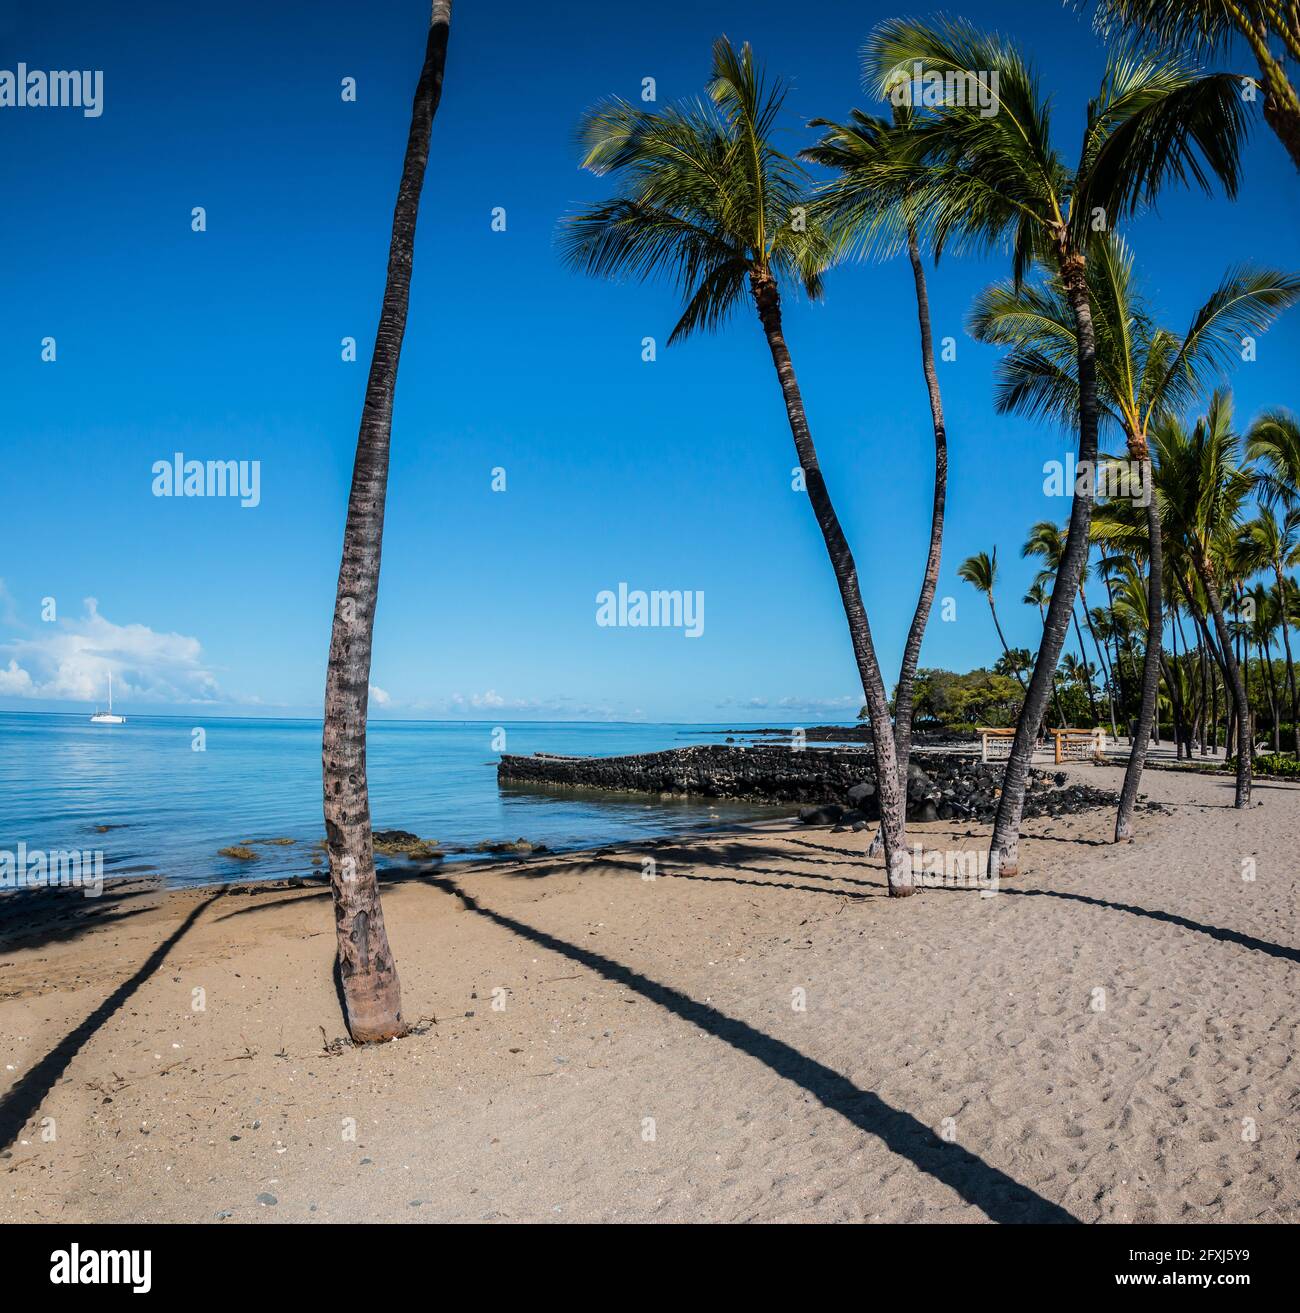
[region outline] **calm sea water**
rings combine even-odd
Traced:
[[[0,713],[0,849],[102,849],[106,876],[156,874],[179,886],[310,873],[313,844],[322,836],[319,721],[206,719],[206,751],[192,750],[192,719],[131,716],[124,726],[93,726],[85,715]],[[370,725],[368,755],[372,816],[376,828],[401,828],[452,846],[523,837],[558,850],[722,825],[773,815],[768,809],[740,804],[669,803],[626,796],[616,798],[497,787],[491,725],[482,722],[378,722]],[[720,741],[726,726],[562,723],[506,723],[508,752],[613,755]],[[292,846],[258,845],[259,861],[245,862],[219,856],[220,847],[277,836],[296,839]]]

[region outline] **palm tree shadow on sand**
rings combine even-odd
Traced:
[[[229,892],[229,887],[223,887],[208,898],[198,903],[170,935],[156,947],[134,974],[124,981],[87,1017],[61,1040],[0,1099],[0,1149],[9,1149],[76,1055],[93,1036],[160,967],[170,951],[187,934],[204,910]]]
[[[955,1191],[963,1200],[981,1209],[992,1221],[1006,1223],[1078,1223],[1072,1214],[958,1145],[945,1143],[915,1117],[886,1103],[877,1094],[859,1088],[841,1074],[738,1019],[641,974],[611,959],[484,906],[449,878],[429,882],[454,898],[467,910],[634,991],[665,1010],[749,1056],[811,1094],[817,1101],[861,1130],[880,1139],[889,1150]]]

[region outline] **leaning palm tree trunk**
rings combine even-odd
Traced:
[[[1071,614],[1080,651],[1081,666],[1086,682],[1086,690],[1089,704],[1090,714],[1095,724],[1100,724],[1100,718],[1098,712],[1091,676],[1088,670],[1088,659],[1081,629],[1079,625],[1077,611],[1072,607]]]
[[[1163,557],[1160,516],[1153,489],[1150,457],[1144,442],[1141,448],[1130,443],[1131,458],[1141,461],[1143,488],[1147,491],[1148,569],[1146,650],[1143,664],[1141,701],[1116,817],[1115,842],[1132,838],[1132,819],[1157,708],[1161,670],[1162,642]],[[1179,711],[1172,672],[1169,677],[1172,705]]]
[[[1012,672],[1022,688],[1026,688],[1024,679],[1019,668],[1014,666],[1011,655],[1011,651],[1001,628],[996,609],[991,589],[988,594],[988,600],[993,621],[1000,642],[1009,666],[1013,666]]]
[[[1066,637],[1082,572],[1090,547],[1088,536],[1093,506],[1093,489],[1086,479],[1073,498],[1066,543],[1051,595],[1042,640],[1017,725],[1004,777],[990,848],[989,872],[999,877],[1018,874],[1018,844],[1027,780],[1037,733],[1051,695],[1053,678]],[[1072,254],[1062,258],[1062,277],[1076,323],[1077,375],[1079,386],[1079,465],[1090,470],[1096,466],[1098,419],[1094,329],[1083,256]]]
[[[946,430],[934,355],[927,287],[922,259],[914,229],[908,233],[908,248],[915,284],[923,371],[929,398],[935,445],[935,469],[929,546],[922,584],[903,653],[895,696],[895,751],[901,788],[906,791],[912,739],[914,681],[923,640],[939,577],[945,512],[947,468]]]
[[[913,893],[909,855],[906,850],[904,802],[899,780],[888,702],[859,587],[856,566],[821,473],[791,358],[783,334],[779,294],[775,279],[764,270],[751,273],[751,290],[783,393],[789,421],[807,492],[837,579],[871,722],[884,853],[890,896],[901,897]]]
[[[373,628],[379,579],[395,383],[407,317],[417,211],[428,157],[432,123],[441,95],[451,11],[451,0],[433,0],[425,57],[415,94],[400,186],[394,211],[386,284],[361,419],[347,517],[328,662],[322,754],[324,815],[337,936],[337,962],[350,1034],[357,1043],[384,1040],[402,1033],[399,981],[386,934],[375,871],[366,768],[366,734]]]

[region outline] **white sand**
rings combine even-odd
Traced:
[[[1110,846],[1111,813],[1027,823],[1022,875],[994,897],[944,888],[891,902],[862,836],[790,826],[596,858],[585,854],[451,874],[473,911],[447,885],[414,880],[386,889],[385,908],[409,1017],[424,1031],[386,1047],[325,1053],[321,1038],[343,1033],[332,983],[333,919],[322,891],[201,892],[77,904],[93,922],[5,923],[35,938],[0,951],[0,1095],[0,1220],[479,1220],[1300,1220],[1295,1000],[1300,787],[1261,784],[1249,812],[1234,812],[1230,780],[1152,770],[1144,787],[1173,814],[1140,813],[1137,843]],[[936,824],[916,830],[929,847],[978,847],[987,827]],[[193,911],[192,924],[133,988],[120,989]],[[1083,767],[1086,781],[1117,788],[1119,769]],[[641,879],[645,853],[657,857],[659,879]]]

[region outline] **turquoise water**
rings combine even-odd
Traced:
[[[92,726],[85,715],[0,713],[0,850],[102,849],[105,876],[160,875],[176,886],[311,873],[313,845],[322,835],[319,722],[297,720],[130,717],[124,726]],[[770,810],[742,804],[668,803],[628,796],[614,798],[497,787],[492,723],[380,721],[370,725],[368,755],[372,816],[376,828],[401,828],[453,846],[523,837],[558,850],[729,824],[774,814]],[[505,722],[507,752],[613,755],[719,741],[727,726]],[[219,856],[220,847],[275,836],[296,839],[292,847],[258,846],[259,861],[245,862]],[[205,751],[192,750],[192,728],[201,723],[206,733]]]

